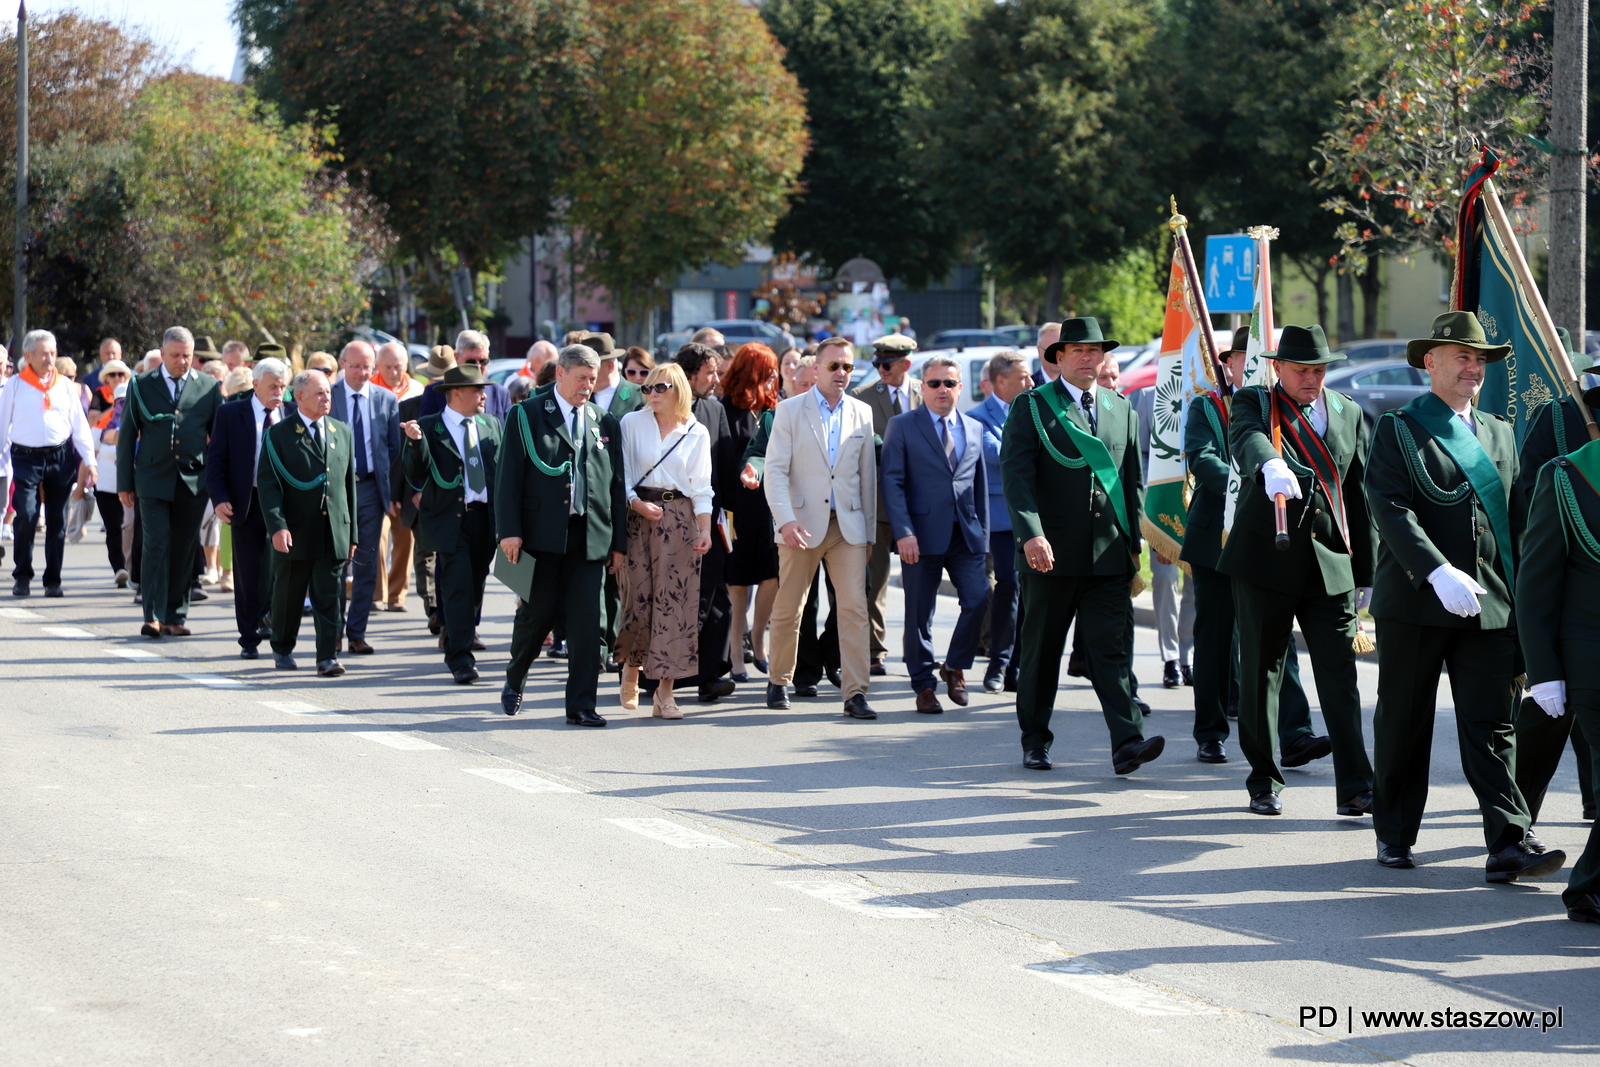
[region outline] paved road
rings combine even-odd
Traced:
[[[1447,714],[1438,725],[1435,786],[1416,871],[1391,873],[1373,864],[1370,820],[1338,820],[1328,768],[1293,773],[1282,819],[1246,815],[1242,765],[1200,766],[1187,739],[1187,690],[1162,691],[1151,633],[1140,630],[1138,666],[1169,754],[1128,780],[1111,776],[1106,735],[1089,688],[1070,678],[1061,690],[1055,772],[1024,772],[1008,703],[985,695],[937,719],[914,715],[902,668],[872,695],[880,721],[847,721],[828,697],[772,713],[757,701],[759,685],[675,724],[622,713],[608,690],[605,731],[566,727],[559,712],[559,667],[540,661],[522,717],[498,714],[495,685],[451,686],[417,613],[374,615],[375,657],[350,657],[348,676],[331,682],[236,660],[227,594],[194,609],[191,640],[141,640],[128,596],[112,590],[93,534],[69,550],[68,599],[0,602],[0,842],[0,1064],[944,1064],[1519,1063],[1596,1053],[1599,934],[1563,918],[1557,880],[1505,888],[1483,884],[1481,834]],[[1557,1011],[1563,1025],[1543,1031],[1433,1027],[1430,1020],[1363,1020],[1362,1011]],[[1585,837],[1569,755],[1547,804],[1546,842],[1575,851]],[[497,586],[486,607],[489,678],[505,659],[512,599]],[[1300,1026],[1302,1009],[1325,1005],[1324,1026]],[[1369,710],[1376,672],[1361,666]]]

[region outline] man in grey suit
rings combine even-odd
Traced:
[[[961,388],[960,368],[952,358],[935,355],[923,366],[923,407],[889,419],[883,445],[882,494],[900,560],[905,599],[904,652],[918,713],[941,714],[935,686],[932,625],[942,574],[947,571],[958,593],[960,612],[939,676],[946,682],[949,698],[960,707],[969,703],[964,674],[972,666],[983,615],[990,599],[983,561],[989,546],[987,477],[982,452],[980,423],[955,411]]]
[[[397,400],[392,391],[370,383],[376,368],[376,353],[368,342],[357,340],[345,346],[339,358],[344,377],[332,390],[331,417],[350,426],[354,440],[354,468],[358,492],[354,504],[357,550],[350,566],[353,580],[345,613],[345,633],[351,653],[370,654],[375,650],[366,639],[367,624],[377,590],[377,553],[384,515],[392,510],[391,468],[398,462],[401,438]]]

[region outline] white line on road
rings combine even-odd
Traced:
[[[389,730],[377,730],[375,731],[355,731],[354,736],[365,738],[396,749],[408,751],[435,750],[443,750],[445,747],[402,732]]]
[[[270,709],[294,715],[336,715],[340,713],[331,709],[325,709],[309,703],[294,701],[259,701],[260,704]]]
[[[680,848],[737,848],[736,844],[665,819],[651,818],[624,818],[605,820],[628,830]]]
[[[153,660],[165,658],[159,653],[137,648],[113,648],[108,650],[113,655],[134,660]]]
[[[527,793],[577,793],[581,791],[563,784],[519,770],[508,768],[462,768],[466,773],[473,774]]]
[[[1216,1007],[1150,986],[1127,976],[1107,971],[1079,958],[1023,965],[1023,969],[1047,980],[1067,986],[1081,993],[1140,1015],[1163,1016],[1217,1014],[1221,1011]]]
[[[826,881],[780,881],[777,885],[804,893],[844,909],[880,918],[895,919],[939,919],[938,911],[904,904],[882,896],[863,886],[849,883]]]
[[[28,609],[18,608],[0,608],[0,617],[18,621],[40,621],[49,617],[45,615]]]
[[[241,689],[249,687],[246,683],[233,679],[210,673],[179,673],[177,677],[202,685],[213,688]]]
[[[48,625],[41,628],[46,633],[60,638],[83,639],[91,639],[97,637],[94,633],[80,627],[67,625]]]

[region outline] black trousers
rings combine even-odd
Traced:
[[[811,591],[803,610],[797,647],[796,666],[792,684],[797,687],[818,685],[828,670],[839,670],[841,663],[838,639],[836,611],[834,607],[835,593],[824,562],[813,575]],[[825,587],[830,608],[825,624],[820,634],[817,626],[821,587]]]
[[[712,545],[701,561],[698,619],[699,631],[699,672],[695,677],[681,681],[707,686],[726,675],[733,668],[727,658],[731,626],[731,605],[725,579],[727,553],[719,533],[713,528],[711,539]]]
[[[1569,700],[1565,713],[1559,718],[1551,718],[1529,697],[1522,702],[1516,718],[1515,761],[1516,783],[1529,810],[1532,822],[1537,822],[1549,784],[1558,768],[1569,739],[1575,756],[1582,803],[1586,806],[1594,803],[1594,782],[1592,753],[1581,729],[1577,726],[1573,703]]]
[[[1015,542],[1011,530],[990,532],[990,554],[995,580],[990,599],[988,645],[988,665],[985,672],[985,681],[992,679],[1015,682],[1018,671],[1016,641],[1020,590],[1016,568]]]
[[[515,614],[506,684],[511,690],[522,693],[530,666],[540,650],[540,646],[558,618],[564,618],[568,650],[565,704],[568,714],[595,709],[602,650],[602,599],[604,595],[605,562],[586,559],[586,520],[581,516],[570,516],[566,552],[532,552],[535,566],[531,598],[520,605]]]
[[[43,582],[46,587],[60,585],[66,540],[66,513],[79,466],[77,454],[70,441],[50,449],[26,449],[20,446],[12,446],[14,526],[14,580],[26,583],[34,578],[33,553],[42,495],[46,525]]]
[[[475,637],[486,583],[495,552],[492,515],[487,505],[467,505],[461,520],[461,535],[456,546],[450,550],[436,552],[437,592],[443,624],[445,664],[453,673],[475,667],[475,659],[471,646]]]
[[[1027,569],[1020,572],[1023,613],[1018,641],[1020,656],[1016,705],[1023,750],[1049,749],[1054,737],[1049,728],[1068,631],[1076,617],[1089,661],[1091,681],[1100,700],[1113,751],[1127,741],[1143,738],[1143,717],[1133,702],[1129,683],[1130,649],[1128,634],[1133,612],[1128,577],[1056,577]]]
[[[235,615],[239,646],[254,650],[260,644],[260,631],[264,608],[270,609],[273,584],[269,553],[272,553],[257,495],[253,490],[243,515],[235,511],[235,520],[232,524]]]
[[[337,647],[342,628],[342,579],[346,560],[330,557],[308,559],[293,559],[274,550],[272,554],[273,585],[272,594],[272,650],[279,655],[290,655],[296,646],[303,603],[309,592],[314,625],[317,662],[337,659]]]
[[[1193,737],[1198,742],[1227,740],[1230,728],[1226,712],[1229,700],[1238,694],[1237,629],[1231,576],[1191,562],[1191,578],[1195,583],[1195,621],[1192,663],[1195,717]],[[1286,664],[1279,693],[1278,730],[1279,752],[1286,752],[1300,737],[1312,734],[1309,702],[1300,683],[1297,654],[1291,634],[1286,650]]]
[[[140,588],[145,622],[178,625],[185,621],[189,606],[195,560],[199,550],[200,527],[207,501],[204,494],[192,492],[179,480],[174,488],[174,499],[164,500],[141,496],[138,500],[142,533]]]
[[[387,492],[374,475],[357,482],[356,521],[357,551],[349,564],[351,579],[350,603],[346,606],[346,626],[351,639],[364,639],[376,593],[378,545],[381,539],[382,523],[387,505]],[[341,598],[345,586],[341,581]]]
[[[103,492],[96,489],[94,493],[95,502],[104,527],[108,562],[114,573],[127,569],[127,561],[123,549],[123,532],[124,509],[117,494],[113,492]]]
[[[1436,700],[1441,666],[1448,668],[1463,771],[1478,800],[1486,845],[1491,853],[1523,839],[1532,821],[1513,774],[1516,757],[1514,717],[1517,708],[1512,684],[1518,652],[1516,632],[1509,628],[1489,630],[1425,626],[1386,619],[1380,621],[1378,702],[1374,720],[1374,828],[1378,840],[1390,845],[1415,845],[1426,805]]]
[[[1600,690],[1586,689],[1568,689],[1568,713],[1574,715],[1575,731],[1581,731],[1591,755],[1590,774],[1592,778],[1600,775],[1600,735]],[[1563,900],[1569,907],[1580,903],[1582,896],[1600,894],[1600,819],[1592,823],[1584,850],[1572,869],[1567,889],[1563,892]]]

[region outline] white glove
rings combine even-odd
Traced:
[[[1373,592],[1373,587],[1358,587],[1356,590],[1355,605],[1354,610],[1358,613],[1366,609],[1370,604]]]
[[[1302,499],[1302,493],[1298,482],[1285,461],[1280,458],[1272,458],[1264,463],[1260,469],[1264,482],[1264,487],[1269,499],[1281,493],[1288,499]]]
[[[1486,594],[1487,590],[1480,586],[1471,576],[1449,564],[1442,564],[1428,575],[1428,579],[1446,610],[1464,618],[1478,615],[1481,610],[1476,594]]]
[[[1565,711],[1566,693],[1564,680],[1536,683],[1529,691],[1532,698],[1546,714],[1553,718],[1561,718]]]

